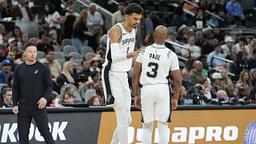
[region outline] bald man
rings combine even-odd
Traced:
[[[167,37],[167,27],[160,25],[156,27],[153,35],[154,37],[154,44],[151,45],[145,48],[144,52],[140,53],[137,58],[134,68],[133,83],[133,93],[135,97],[135,105],[137,108],[141,108],[142,113],[143,127],[142,144],[151,144],[152,140],[152,136],[153,122],[157,121],[158,128],[159,134],[159,144],[168,144],[169,139],[169,135],[168,122],[170,122],[171,110],[176,109],[178,104],[178,100],[181,90],[181,73],[179,67],[178,59],[176,54],[172,51],[167,48],[164,44]],[[170,81],[169,76],[172,76],[172,81],[174,88],[174,92],[172,98],[171,97],[170,89],[169,85]],[[143,85],[142,86],[140,95],[139,93],[139,84]]]

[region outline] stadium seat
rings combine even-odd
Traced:
[[[76,52],[71,52],[71,54],[70,52],[68,56],[71,56],[75,59],[82,59],[82,57],[80,53]]]
[[[45,54],[44,52],[40,51],[38,51],[37,54],[37,58],[39,59],[44,58]]]
[[[61,66],[62,68],[65,62],[65,59],[55,59]]]
[[[85,59],[88,60],[95,56],[95,53],[93,52],[89,52],[85,54]]]
[[[65,59],[65,58],[62,52],[59,52],[55,51],[54,54],[54,58],[57,59]]]
[[[38,40],[38,38],[36,37],[32,37],[29,39],[29,43],[30,42],[34,44],[36,44]]]
[[[53,46],[55,52],[61,52],[61,47],[59,46]]]
[[[77,52],[77,49],[74,47],[70,45],[66,45],[65,47],[64,45],[63,52],[64,56],[66,57],[72,52]]]
[[[90,89],[86,90],[86,91],[82,97],[86,103],[87,103],[87,102],[91,97],[96,95],[96,90],[94,89]]]
[[[82,59],[75,59],[74,62],[77,64],[78,68],[81,64]]]
[[[94,52],[94,51],[91,47],[87,46],[83,46],[81,49],[81,55],[83,56],[87,55],[85,54],[89,52]]]
[[[72,45],[72,40],[70,39],[63,39],[61,42],[61,44],[63,47],[67,45]]]

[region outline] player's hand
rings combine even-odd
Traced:
[[[17,114],[19,112],[18,105],[17,105],[13,107],[12,110],[14,114]]]
[[[137,109],[141,109],[141,100],[140,96],[135,96],[134,98],[134,102],[135,106]]]
[[[137,56],[137,52],[131,52],[127,53],[127,58],[132,58]]]
[[[139,49],[135,52],[139,53],[143,53],[145,51],[145,47]]]
[[[38,108],[41,109],[45,108],[47,103],[47,100],[43,97],[41,97],[37,103],[38,104]]]
[[[178,98],[172,98],[172,109],[175,110],[177,109],[178,103]]]

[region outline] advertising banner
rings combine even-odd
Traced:
[[[169,125],[169,143],[172,144],[252,144],[256,143],[256,109],[238,109],[234,110],[228,109],[229,110],[220,109],[218,110],[179,110],[172,113],[172,121]],[[80,112],[66,111],[64,110],[60,112],[54,112],[48,113],[50,131],[56,143],[57,144],[110,144],[113,132],[116,126],[115,113],[111,111],[106,112],[96,111],[78,111]],[[0,144],[18,144],[18,136],[16,119],[16,115],[7,113],[2,113],[0,116]],[[133,121],[128,130],[129,136],[129,144],[139,144],[142,140],[142,124],[140,121],[141,116],[139,111],[132,111],[132,117]],[[31,125],[29,137],[31,144],[42,144],[44,140],[41,136],[34,122]],[[156,125],[155,127],[153,137],[153,143],[157,143],[159,138]]]
[[[88,112],[86,113],[84,112],[64,113],[48,113],[50,131],[52,134],[53,138],[57,144],[84,144],[86,143],[91,144],[95,144],[97,143],[99,127],[100,119],[100,112],[96,113]],[[0,115],[0,144],[18,144],[18,132],[17,128],[16,115],[12,114],[7,114],[3,115]],[[31,144],[42,144],[44,141],[43,137],[39,133],[38,129],[33,121],[30,128],[29,138]]]
[[[249,144],[256,143],[256,110],[252,109],[246,109],[242,110],[195,110],[177,111],[173,112],[172,117],[172,121],[169,125],[170,134],[169,141],[170,144]],[[98,144],[107,144],[111,142],[112,134],[116,125],[114,112],[103,112],[101,120],[99,137]],[[128,128],[129,136],[129,143],[136,144],[141,143],[142,139],[142,125],[140,121],[140,112],[132,112],[133,122],[129,129]],[[158,134],[156,126],[153,135],[154,138],[152,143],[158,143]]]

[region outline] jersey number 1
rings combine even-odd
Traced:
[[[151,70],[151,71],[146,73],[148,77],[155,78],[157,76],[157,72],[159,65],[158,64],[153,62],[149,62],[148,65],[149,68],[150,66]]]

